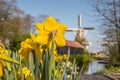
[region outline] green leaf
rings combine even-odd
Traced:
[[[7,71],[12,71],[11,67],[11,63],[5,62],[6,68],[9,70]]]
[[[76,78],[79,80],[80,80],[84,67],[84,64],[83,64],[78,77]]]
[[[43,65],[42,76],[41,80],[49,80],[48,73],[49,75],[48,71],[49,67],[48,69],[49,58],[48,55],[48,51],[45,51],[45,48],[43,51],[43,55],[44,59],[43,62],[44,64]]]
[[[35,52],[35,60],[34,58],[35,62],[35,80],[40,80],[40,67],[39,69],[40,63],[39,62],[38,55],[37,54],[39,53]]]
[[[14,63],[12,66],[13,70],[13,74],[15,75],[13,75],[15,79],[13,80],[17,80],[17,77],[16,72],[17,72],[14,66]]]
[[[76,59],[74,57],[73,66],[74,67],[71,72],[70,80],[72,80],[72,75],[74,74],[75,70],[74,71],[75,67],[75,63]]]
[[[0,80],[4,80],[1,78],[0,76]]]
[[[50,79],[54,80],[55,76],[54,73],[55,75],[55,65],[54,52],[54,40],[52,40],[52,46],[49,53],[50,58],[48,68],[49,66],[49,80],[52,80]]]
[[[21,58],[20,59],[20,66],[19,67],[21,75],[19,76],[21,77],[20,80],[24,80],[24,75],[22,71],[22,67]]]
[[[36,54],[31,52],[29,54],[29,69],[32,73],[34,80],[35,78],[35,74],[34,73],[35,67],[34,62],[34,58],[33,54]]]
[[[68,50],[68,55],[65,65],[64,70],[62,76],[60,80],[63,80],[63,77],[66,71],[66,67],[69,60],[70,52],[70,47]]]
[[[6,77],[4,78],[9,78],[9,71],[5,68],[4,67],[4,72]]]

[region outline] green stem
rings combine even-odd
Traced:
[[[36,51],[34,56],[35,58],[34,57],[35,62],[34,60],[35,64],[35,80],[40,80],[40,69],[39,68],[40,64],[39,66],[40,62],[39,64],[38,53]]]
[[[43,51],[43,62],[44,64],[43,65],[42,76],[41,80],[49,80],[48,73],[49,75],[48,70],[48,60],[49,62],[48,56],[48,52],[44,50]]]

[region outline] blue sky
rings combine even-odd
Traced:
[[[37,17],[39,15],[44,15],[42,14],[49,15],[50,15],[60,20],[60,23],[63,23],[67,25],[67,26],[73,28],[71,27],[76,27],[77,29],[78,25],[78,15],[81,15],[82,17],[82,27],[96,27],[98,24],[96,20],[95,12],[92,9],[92,8],[86,0],[18,0],[17,2],[17,6],[27,14],[29,14],[35,17]],[[95,30],[89,31],[88,32],[86,36],[86,39],[92,43],[92,45],[87,49],[91,52],[97,52],[101,49],[98,48],[100,48],[98,40],[100,40],[100,38],[98,28],[95,28]],[[74,40],[75,36],[73,32],[67,33],[69,32],[66,32],[65,37],[70,40]]]

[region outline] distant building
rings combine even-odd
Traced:
[[[57,50],[59,54],[67,54],[69,49],[70,49],[70,54],[82,54],[83,52],[84,47],[81,45],[76,41],[72,41],[66,40],[66,45],[63,47],[57,47]]]

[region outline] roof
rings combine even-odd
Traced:
[[[74,41],[66,40],[66,46],[68,46],[78,48],[85,48],[83,46],[76,41]]]

